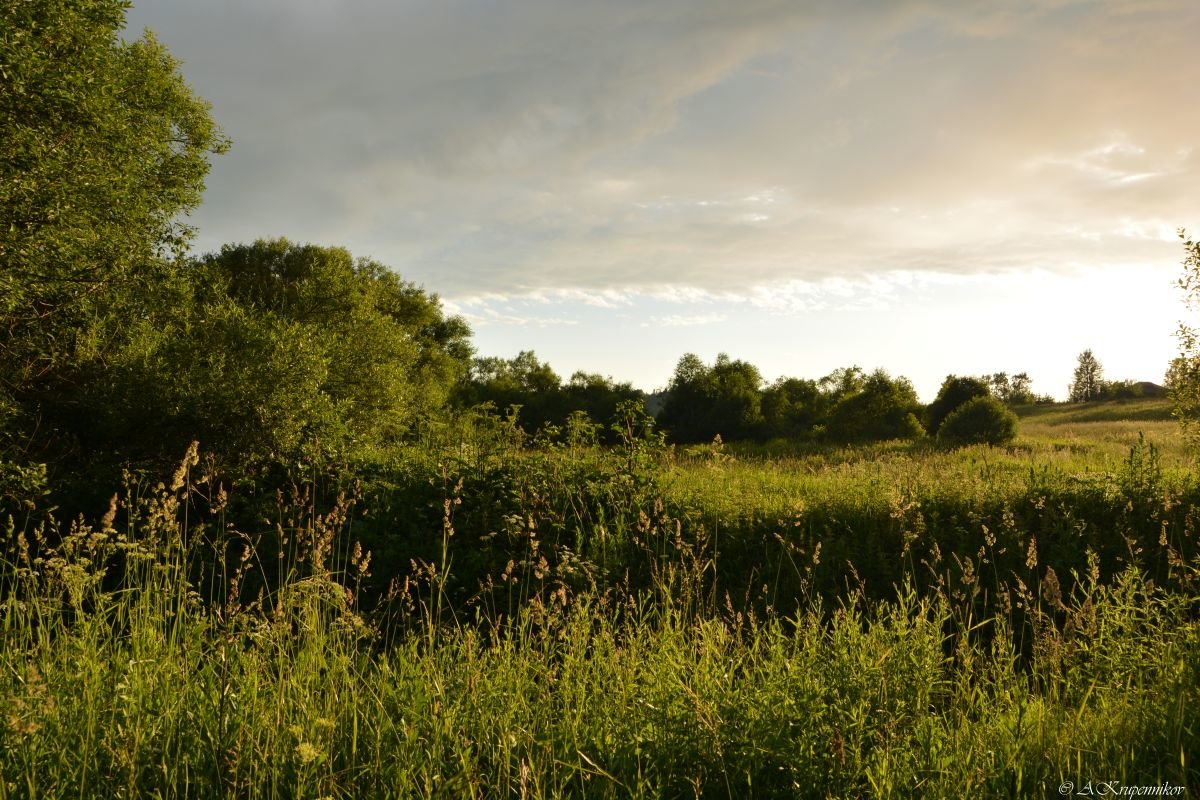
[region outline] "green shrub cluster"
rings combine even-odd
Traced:
[[[999,401],[990,395],[980,395],[967,400],[952,410],[944,419],[939,428],[937,437],[940,442],[957,446],[980,444],[995,446],[1009,443],[1015,439],[1017,431],[1017,416]]]

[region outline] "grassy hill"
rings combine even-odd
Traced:
[[[1171,400],[1163,398],[1119,400],[1084,403],[1069,403],[1021,406],[1014,409],[1022,420],[1049,426],[1057,426],[1081,423],[1135,421],[1173,421]]]

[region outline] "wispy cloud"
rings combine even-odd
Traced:
[[[680,315],[679,314],[656,316],[651,317],[648,321],[642,323],[642,327],[663,327],[668,328],[709,325],[717,324],[728,319],[728,315],[723,313],[708,313],[706,314]]]
[[[726,297],[794,310],[837,301],[839,279],[867,304],[887,295],[866,278],[904,273],[958,274],[1174,259],[1174,248],[1156,232],[1200,223],[1200,161],[1194,151],[1200,106],[1186,101],[1200,81],[1194,31],[1200,28],[1200,5],[1190,0],[1059,0],[805,4],[774,0],[678,0],[577,4],[524,0],[503,3],[365,0],[337,8],[321,3],[145,0],[130,17],[159,31],[236,144],[214,167],[206,204],[196,215],[203,247],[272,235],[347,245],[450,297],[521,296],[607,309],[628,307],[634,292]]]
[[[475,328],[497,326],[543,328],[557,326],[571,326],[579,324],[579,319],[570,317],[548,317],[509,312],[490,307],[464,306],[447,300],[444,304],[447,313],[461,317]]]

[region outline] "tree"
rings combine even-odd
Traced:
[[[761,395],[762,375],[755,366],[721,353],[711,367],[693,354],[685,354],[678,363],[669,387],[666,401],[659,415],[659,423],[669,431],[674,440],[685,442],[708,441],[718,434],[727,439],[742,438],[756,434],[762,422]]]
[[[520,407],[519,419],[523,427],[532,433],[548,423],[563,424],[568,413],[562,390],[562,381],[548,363],[540,362],[533,351],[522,351],[512,358],[484,357],[475,359],[461,384],[455,393],[455,403],[463,408],[489,403],[501,412],[515,406]]]
[[[658,424],[666,430],[672,440],[686,442],[702,441],[713,438],[714,432],[710,428],[709,410],[711,389],[710,370],[696,354],[688,353],[682,356],[678,362],[668,385],[665,402],[657,417]]]
[[[937,437],[939,442],[952,446],[964,446],[974,444],[1000,445],[1012,441],[1016,436],[1017,416],[996,398],[989,395],[981,395],[966,401],[946,417],[939,430]]]
[[[827,422],[827,432],[831,439],[842,442],[917,438],[924,432],[917,416],[922,409],[912,384],[904,377],[893,379],[883,370],[879,369],[869,375],[862,383],[862,388],[841,397],[831,411]]]
[[[147,32],[139,41],[120,41],[128,0],[28,0],[0,4],[0,273],[0,423],[10,446],[19,440],[28,452],[35,433],[50,430],[40,419],[45,401],[81,391],[80,380],[121,345],[121,326],[111,324],[114,316],[140,318],[154,284],[184,250],[192,232],[180,216],[199,203],[211,154],[222,152],[228,144],[210,118],[208,104],[193,94],[180,75],[177,61]]]
[[[1031,380],[1027,373],[1022,372],[1009,376],[1005,371],[986,376],[984,379],[989,385],[993,394],[1004,403],[1011,406],[1036,403],[1038,399],[1031,389]]]
[[[712,420],[717,429],[713,434],[720,433],[731,439],[745,438],[756,434],[762,421],[761,404],[761,390],[764,380],[758,368],[748,362],[731,359],[727,354],[721,353],[717,357],[710,374],[714,385]]]
[[[812,436],[814,427],[822,422],[828,410],[829,402],[816,381],[794,378],[781,378],[762,392],[762,411],[765,437],[803,438]]]
[[[290,458],[313,441],[340,454],[389,444],[438,411],[467,367],[469,330],[460,318],[444,316],[438,300],[375,261],[354,258],[343,248],[296,245],[281,239],[229,246],[191,263],[177,275],[177,294],[161,317],[134,325],[129,346],[113,357],[77,406],[84,419],[60,414],[61,425],[75,431],[90,451],[110,451],[128,459],[157,459],[197,438],[207,450],[246,461]]]
[[[818,381],[818,385],[831,401],[835,402],[846,396],[856,393],[862,389],[866,377],[863,369],[856,365],[846,368],[839,368]]]
[[[1171,362],[1166,378],[1175,416],[1180,421],[1185,435],[1193,445],[1200,441],[1200,430],[1196,427],[1200,417],[1200,331],[1181,322],[1176,334],[1180,347],[1180,355]],[[1184,293],[1186,305],[1193,308],[1200,304],[1200,243],[1189,238],[1182,228],[1178,233],[1184,248],[1183,273],[1176,283]]]
[[[568,415],[581,413],[586,415],[587,419],[594,422],[605,422],[614,420],[623,404],[631,404],[641,407],[644,416],[645,401],[644,393],[634,387],[628,382],[616,382],[610,377],[576,370],[563,388]],[[610,431],[605,431],[605,439],[607,435]],[[562,421],[566,424],[567,418]]]
[[[1103,368],[1090,349],[1082,351],[1078,358],[1078,363],[1074,373],[1074,379],[1069,389],[1069,398],[1071,402],[1083,402],[1100,399],[1104,390]]]
[[[944,381],[935,400],[930,404],[926,411],[926,428],[930,435],[936,435],[943,422],[951,413],[970,400],[991,395],[991,391],[986,383],[978,378],[949,375]]]

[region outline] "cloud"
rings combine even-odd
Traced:
[[[450,298],[527,295],[615,309],[630,304],[630,291],[756,297],[747,287],[776,287],[765,294],[792,308],[828,300],[829,292],[797,288],[841,280],[870,297],[870,277],[908,273],[956,274],[1174,260],[1177,247],[1158,233],[1200,223],[1194,132],[1200,129],[1200,106],[1187,102],[1200,78],[1192,33],[1200,27],[1200,6],[1190,0],[1056,0],[802,4],[782,0],[561,3],[550,0],[325,3],[144,0],[131,12],[131,26],[150,25],[184,62],[184,72],[234,140],[234,150],[214,164],[206,204],[195,215],[203,247],[273,235],[337,244],[381,260]]]
[[[448,314],[462,317],[474,328],[498,326],[543,328],[557,326],[571,326],[579,324],[579,319],[564,316],[559,317],[534,316],[518,313],[508,313],[489,306],[481,306],[477,303],[472,307],[459,304],[452,301],[446,301],[443,305]]]
[[[707,314],[679,315],[675,314],[651,317],[647,322],[642,323],[642,327],[667,328],[711,325],[723,322],[728,319],[728,315],[723,313],[709,313]]]

